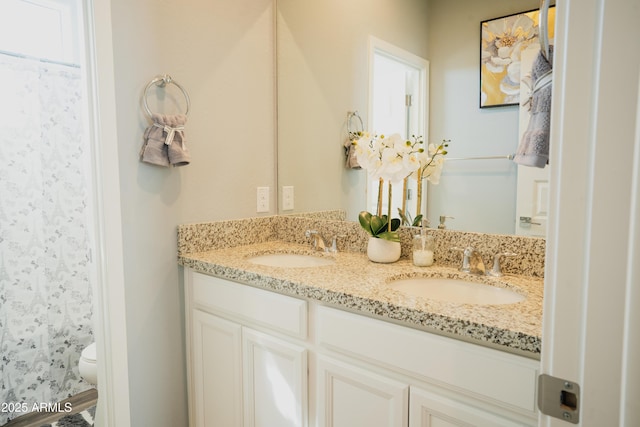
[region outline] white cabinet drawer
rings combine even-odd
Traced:
[[[186,279],[186,283],[191,283],[191,294],[192,302],[200,309],[232,318],[246,324],[269,328],[296,338],[307,339],[307,301],[240,284],[223,279],[187,270],[187,274],[191,274],[191,280]]]
[[[319,345],[411,375],[418,375],[428,382],[448,387],[457,390],[465,390],[468,394],[481,399],[487,398],[531,413],[535,412],[535,398],[536,384],[539,362],[522,357],[405,327],[323,306],[319,306],[317,312],[317,337]]]

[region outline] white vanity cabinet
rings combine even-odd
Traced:
[[[186,268],[185,272],[190,420],[191,427],[289,426],[312,427],[410,427],[490,426],[494,427],[537,426],[537,411],[535,405],[536,382],[539,362],[519,356],[322,305],[313,301],[304,300],[198,273]]]
[[[305,301],[241,285],[221,279],[186,270],[185,277],[186,290],[187,342],[190,426],[195,427],[302,427],[307,426],[307,349],[301,344],[307,335],[307,305]]]
[[[317,306],[314,311],[315,336],[320,348],[324,349],[342,359],[356,372],[365,369],[394,380],[395,388],[406,387],[409,403],[406,408],[409,414],[403,423],[379,423],[374,425],[385,425],[418,427],[433,426],[537,426],[537,410],[535,405],[536,387],[539,365],[537,361],[441,336],[427,333],[395,324],[324,306]],[[318,411],[331,411],[330,404],[323,402],[328,397],[326,393],[318,396]],[[318,420],[329,418],[319,413]],[[319,426],[332,426],[329,422]]]

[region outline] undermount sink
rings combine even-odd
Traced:
[[[283,253],[271,253],[269,254],[265,254],[255,255],[248,258],[248,261],[255,264],[274,267],[294,268],[317,267],[330,265],[336,263],[333,259],[326,257],[307,254]]]
[[[496,286],[459,279],[431,277],[414,277],[394,280],[388,284],[391,288],[408,295],[443,301],[459,303],[487,305],[500,304],[511,304],[523,301],[527,297],[512,290]]]

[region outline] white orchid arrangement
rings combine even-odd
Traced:
[[[446,149],[449,141],[445,140],[439,145],[430,144],[426,150],[422,137],[412,136],[413,141],[404,139],[398,134],[394,134],[388,137],[384,135],[373,135],[368,132],[361,132],[358,138],[351,143],[355,146],[355,151],[358,162],[362,168],[367,170],[372,179],[380,179],[392,183],[399,183],[407,177],[413,175],[421,175],[421,179],[427,179],[433,183],[438,184],[444,162],[444,157],[447,153]]]
[[[389,226],[387,232],[391,232],[391,202],[386,218],[380,213],[382,204],[381,198],[382,194],[381,188],[384,181],[389,182],[389,202],[391,198],[391,185],[399,183],[408,177],[412,176],[420,182],[425,178],[434,184],[438,184],[444,162],[444,157],[447,153],[446,149],[449,141],[445,140],[437,146],[432,144],[425,148],[425,144],[421,137],[412,136],[412,140],[403,139],[398,133],[390,136],[369,134],[369,132],[359,132],[358,139],[354,139],[352,143],[355,147],[355,154],[358,162],[362,168],[366,170],[371,178],[379,181],[381,186],[378,195],[378,214]],[[375,237],[385,237],[371,234]],[[403,211],[400,216],[405,216]],[[364,211],[361,215],[368,212]]]

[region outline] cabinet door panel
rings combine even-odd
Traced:
[[[408,418],[407,410],[408,406],[408,385],[348,364],[319,356],[317,371],[317,391],[318,427],[406,427]]]
[[[192,377],[194,392],[195,406],[194,410],[196,427],[242,426],[242,356],[241,326],[239,325],[198,310],[193,310],[192,325]],[[194,426],[194,419],[190,422]]]
[[[438,395],[412,386],[410,394],[409,427],[510,427],[523,426],[525,424],[505,419],[496,414],[490,413],[466,404],[463,402]]]
[[[402,369],[423,380],[444,384],[492,399],[498,402],[527,411],[532,415],[536,415],[535,394],[539,362],[496,350],[482,347],[445,337],[439,336],[324,306],[319,306],[318,310],[317,333],[319,343],[324,347],[392,369]]]
[[[243,335],[245,386],[245,427],[307,427],[307,352],[305,348],[244,327]]]

